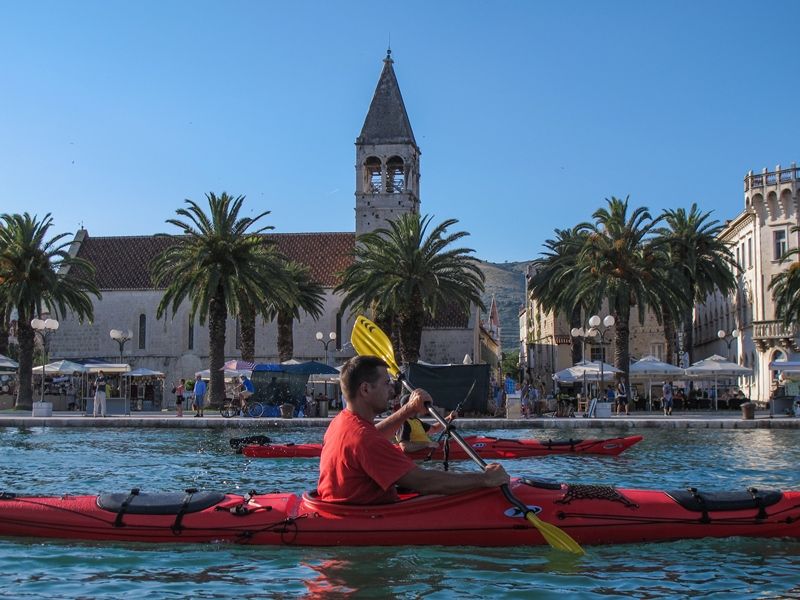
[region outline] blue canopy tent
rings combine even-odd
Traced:
[[[294,404],[295,412],[305,403],[305,390],[310,375],[319,374],[334,374],[339,373],[336,369],[323,363],[315,361],[307,361],[302,363],[292,364],[270,363],[256,364],[253,369],[252,380],[255,390],[253,398],[265,405],[265,416],[276,416],[280,414],[279,407],[283,404]]]

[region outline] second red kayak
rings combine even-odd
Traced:
[[[479,436],[465,436],[465,440],[483,459],[508,459],[534,457],[558,454],[587,454],[615,456],[642,440],[642,436],[632,436],[599,440],[595,439],[579,440],[546,441],[529,439],[518,440]],[[268,443],[245,445],[241,451],[246,456],[256,458],[305,458],[320,457],[322,445],[313,443],[305,444],[281,444]],[[464,450],[455,443],[450,443],[448,460],[464,460],[468,458]],[[430,456],[431,460],[444,460],[445,451],[442,443]],[[424,449],[408,455],[416,460],[423,460],[429,457],[430,450]]]

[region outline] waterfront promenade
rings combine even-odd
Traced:
[[[780,415],[771,417],[768,411],[756,411],[754,419],[748,420],[743,419],[740,411],[722,410],[717,412],[691,411],[666,417],[659,412],[640,412],[625,416],[605,418],[543,418],[511,419],[487,417],[483,418],[460,418],[457,422],[460,429],[483,432],[507,429],[632,429],[800,429],[800,418]],[[30,411],[0,410],[0,427],[83,427],[212,429],[235,428],[257,431],[307,427],[314,428],[326,428],[333,415],[327,418],[222,418],[218,413],[198,418],[190,415],[178,418],[171,412],[136,412],[130,415],[112,415],[97,418],[74,412],[55,412],[51,417],[32,417]]]

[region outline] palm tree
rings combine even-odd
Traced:
[[[418,360],[423,326],[426,317],[434,317],[443,305],[454,304],[467,313],[471,302],[485,310],[481,297],[484,287],[484,276],[478,265],[470,255],[474,250],[467,248],[447,248],[468,233],[462,232],[448,234],[447,229],[459,221],[452,219],[446,220],[427,233],[432,218],[409,212],[390,222],[387,227],[359,236],[354,252],[355,262],[342,272],[342,281],[334,291],[344,293],[342,308],[350,306],[357,310],[370,312],[383,322],[394,322],[401,360],[409,364]]]
[[[597,310],[605,301],[616,320],[615,366],[622,370],[627,384],[629,365],[630,318],[634,309],[638,309],[639,322],[643,324],[647,309],[657,311],[663,300],[678,305],[682,300],[682,290],[675,288],[667,276],[667,256],[662,245],[652,238],[652,231],[660,219],[652,219],[647,208],[641,206],[628,215],[628,199],[623,200],[613,197],[607,201],[608,206],[593,212],[594,223],[580,224],[579,230],[586,233],[586,241],[576,260],[577,280],[575,287],[576,301]]]
[[[787,329],[794,323],[800,322],[800,259],[800,248],[792,248],[781,257],[781,265],[789,264],[785,270],[774,277],[769,284],[768,289],[772,291],[776,309],[776,316]],[[800,232],[800,227],[795,226],[791,228],[792,233]]]
[[[165,285],[165,291],[157,310],[157,317],[161,318],[170,307],[173,318],[184,300],[190,300],[190,320],[198,316],[200,324],[209,323],[210,368],[210,402],[222,402],[224,398],[224,378],[223,373],[226,319],[229,314],[240,314],[241,298],[247,298],[255,305],[263,301],[272,281],[280,278],[279,265],[272,259],[274,255],[265,246],[262,234],[273,227],[267,225],[251,231],[254,225],[270,211],[265,211],[254,217],[238,218],[245,196],[232,197],[223,192],[219,197],[210,192],[206,196],[208,203],[208,214],[194,201],[186,199],[187,208],[181,208],[176,211],[180,218],[166,220],[181,230],[182,235],[170,236],[176,242],[153,260],[151,268],[156,285]]]
[[[30,408],[32,400],[32,372],[34,351],[35,333],[30,324],[33,317],[47,313],[59,318],[73,312],[81,322],[93,319],[93,302],[90,295],[100,299],[101,295],[93,280],[94,268],[89,262],[70,255],[69,250],[72,241],[62,241],[70,234],[64,233],[47,240],[47,234],[53,223],[50,213],[42,219],[27,214],[3,214],[0,218],[3,222],[0,233],[0,305],[17,308],[17,336],[19,344],[19,383],[15,408]]]
[[[255,343],[256,319],[257,315],[268,321],[272,319],[271,307],[276,304],[293,302],[298,293],[297,286],[285,266],[288,259],[276,250],[274,244],[264,239],[265,249],[267,254],[265,260],[270,262],[274,269],[279,269],[279,273],[270,281],[270,286],[262,290],[263,297],[256,299],[249,298],[246,290],[240,290],[239,304],[240,302],[239,319],[241,331],[241,356],[243,361],[255,362]]]
[[[286,274],[294,289],[293,293],[287,297],[278,297],[269,305],[269,320],[276,319],[278,328],[277,342],[279,361],[283,362],[289,360],[293,357],[293,321],[300,318],[300,312],[303,311],[316,320],[322,315],[325,295],[322,287],[311,278],[310,268],[297,262],[286,260],[283,266]]]
[[[543,310],[557,316],[560,312],[569,316],[570,328],[582,327],[582,313],[588,313],[590,309],[582,306],[577,297],[577,257],[586,242],[587,234],[576,228],[569,230],[555,230],[556,237],[545,241],[545,250],[542,257],[533,261],[533,274],[530,278],[527,285],[529,291],[540,304]],[[572,362],[576,363],[582,359],[580,341],[575,337],[572,346]]]
[[[716,220],[711,220],[711,212],[701,212],[695,203],[688,212],[684,209],[665,210],[661,217],[666,225],[655,231],[660,243],[666,247],[669,257],[671,278],[682,291],[687,301],[676,304],[665,302],[663,310],[666,314],[674,316],[683,328],[684,347],[688,353],[688,361],[692,363],[693,333],[693,310],[695,302],[704,303],[708,295],[718,291],[725,296],[737,288],[735,275],[739,270],[729,246],[719,237],[725,226]]]

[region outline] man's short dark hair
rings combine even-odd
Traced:
[[[357,356],[348,360],[344,365],[341,371],[340,382],[343,391],[346,398],[354,398],[361,384],[365,382],[374,383],[379,377],[378,368],[388,366],[383,360],[375,356],[368,356]]]

